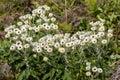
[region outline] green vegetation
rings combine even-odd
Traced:
[[[89,79],[98,80],[110,80],[112,77],[113,79],[111,80],[115,80],[112,75],[115,73],[116,66],[120,65],[119,60],[120,62],[120,6],[120,0],[1,0],[0,5],[0,79],[15,80],[49,80],[61,80],[59,79],[68,80],[91,80]],[[81,32],[84,31],[86,32],[91,30],[91,27],[95,27],[89,24],[89,23],[93,21],[94,23],[98,21],[105,20],[104,24],[105,28],[104,32],[106,37],[108,29],[113,29],[113,35],[114,35],[110,40],[110,41],[105,37],[102,38],[108,40],[108,42],[105,46],[100,44],[100,40],[98,38],[98,43],[95,45],[91,44],[88,46],[89,45],[82,46],[82,49],[77,47],[76,48],[75,50],[70,50],[73,48],[64,48],[69,50],[72,52],[65,52],[68,54],[57,54],[59,53],[56,48],[55,50],[53,47],[53,52],[49,54],[48,52],[44,51],[40,54],[34,55],[32,55],[37,53],[30,50],[33,48],[31,48],[28,50],[18,51],[20,50],[13,51],[9,50],[12,42],[15,43],[15,40],[9,39],[11,38],[5,39],[6,35],[4,34],[9,33],[4,31],[6,29],[12,24],[16,25],[20,22],[19,17],[24,15],[27,14],[31,14],[32,10],[40,6],[43,5],[48,5],[51,9],[50,8],[50,12],[45,13],[48,15],[51,12],[56,19],[55,24],[59,26],[59,33],[63,34],[70,33],[70,37],[71,36],[79,31]],[[44,30],[39,33],[32,34],[35,32],[29,31],[28,35],[33,37],[35,41],[36,41],[40,38],[48,34],[56,35],[57,31],[44,31]],[[22,21],[22,24],[26,24],[31,26],[37,26],[44,23],[44,21],[39,23],[39,20],[38,23],[34,22],[40,18],[36,17],[35,18],[27,22],[27,19],[24,20],[26,21]],[[102,73],[96,73],[92,72],[92,67],[93,68],[97,68],[95,67],[103,69]],[[86,70],[86,63],[90,63],[90,67],[91,72]],[[6,66],[6,71],[4,71],[4,66]],[[97,34],[97,30],[95,33],[93,30],[92,35],[93,33]],[[20,54],[27,55],[25,56],[20,56]],[[68,64],[66,60],[66,56],[67,56],[68,62]],[[29,68],[27,65],[28,61],[29,63]],[[82,55],[81,55],[77,53],[82,53]],[[49,24],[52,22],[48,22]],[[18,28],[21,26],[17,26]],[[87,74],[88,76],[85,75]]]

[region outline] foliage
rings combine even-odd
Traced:
[[[30,51],[33,49],[31,48],[24,52],[20,51],[11,51],[10,49],[11,43],[15,42],[14,40],[8,39],[6,40],[2,39],[0,43],[0,58],[4,63],[8,62],[11,67],[12,74],[11,72],[8,77],[8,78],[13,77],[13,80],[17,79],[22,80],[33,80],[33,79],[37,80],[41,80],[41,79],[45,80],[50,79],[50,80],[57,79],[80,80],[78,79],[85,80],[93,78],[100,80],[100,79],[103,80],[108,77],[111,78],[111,74],[114,69],[118,59],[119,62],[120,42],[120,38],[119,34],[120,30],[119,26],[120,24],[120,18],[119,13],[120,15],[120,9],[119,4],[120,6],[120,1],[118,0],[35,0],[38,2],[34,2],[34,0],[8,0],[4,1],[4,0],[0,2],[0,8],[1,7],[0,11],[1,16],[0,17],[0,30],[2,30],[14,21],[13,25],[17,25],[17,28],[20,28],[19,24],[18,16],[22,15],[25,13],[30,13],[31,9],[36,6],[38,7],[43,4],[45,4],[49,5],[51,9],[48,13],[52,12],[54,17],[58,18],[57,19],[54,23],[59,26],[59,30],[58,31],[54,30],[39,30],[42,32],[38,33],[36,32],[33,36],[34,30],[29,32],[28,35],[32,36],[35,41],[36,41],[40,38],[48,34],[52,34],[53,37],[56,33],[58,33],[64,35],[67,33],[71,34],[70,35],[69,39],[70,38],[78,31],[86,31],[84,32],[90,31],[92,25],[89,24],[89,22],[93,21],[93,24],[102,18],[106,19],[105,20],[104,24],[105,28],[105,35],[107,35],[107,29],[113,29],[114,31],[113,30],[114,37],[109,39],[113,40],[107,43],[108,44],[103,46],[99,44],[101,43],[94,45],[89,45],[83,47],[83,50],[79,49],[80,46],[73,50],[70,47],[67,52],[68,64],[65,59],[64,54],[58,54],[60,53],[56,48],[55,51],[53,46],[53,50],[50,54],[46,51],[45,51],[41,54],[36,53],[38,52]],[[104,71],[101,73],[96,73],[92,72],[92,67],[97,68],[95,67],[100,68]],[[28,25],[32,25],[30,27],[37,26],[41,23],[38,23],[34,22],[40,17],[36,17],[34,21],[32,18],[32,22]],[[98,51],[105,54],[98,56]],[[22,21],[22,24],[27,24],[27,21]],[[93,74],[89,77],[85,74],[90,74],[89,73]],[[91,67],[90,70],[86,70],[86,66],[87,68]],[[92,63],[88,66],[86,64],[88,63]],[[47,61],[43,61],[47,59],[49,59]],[[2,6],[4,5],[3,9],[1,6]],[[79,53],[84,53],[82,54],[77,54]],[[6,75],[7,74],[2,73],[2,74]],[[9,4],[13,4],[14,5],[9,5]],[[65,47],[66,50],[66,46],[61,46]],[[34,6],[31,4],[35,4]],[[52,22],[48,22],[49,24]],[[22,53],[22,55],[20,54],[18,53]],[[43,20],[42,25],[44,22]],[[1,31],[0,34],[1,36]]]
[[[55,79],[56,80],[60,79],[67,80],[77,80],[82,79],[80,80],[99,79],[104,79],[110,76],[110,74],[114,68],[114,64],[112,64],[115,60],[119,58],[118,55],[114,54],[113,50],[111,50],[111,47],[114,46],[114,42],[111,39],[113,35],[113,30],[110,28],[106,27],[106,20],[99,18],[99,21],[93,22],[91,22],[87,25],[91,26],[91,30],[87,31],[77,31],[77,32],[73,34],[69,33],[63,33],[57,28],[59,28],[58,23],[55,18],[51,12],[49,12],[50,8],[49,6],[43,5],[32,11],[32,14],[27,14],[23,16],[20,16],[18,22],[13,25],[12,25],[5,29],[6,34],[5,37],[9,42],[9,46],[5,49],[9,51],[8,52],[5,57],[6,57],[9,62],[8,63],[10,64],[12,71],[16,73],[15,78],[18,80],[34,80],[32,79],[38,80],[42,79],[43,80],[49,79],[51,80]],[[61,24],[61,26],[69,26],[64,23],[65,24]]]

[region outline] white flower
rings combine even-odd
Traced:
[[[46,30],[50,30],[51,28],[52,27],[48,25],[44,27]]]
[[[80,40],[81,39],[84,39],[86,37],[83,35],[79,35]]]
[[[44,42],[46,40],[43,38],[41,38],[37,41],[40,42]]]
[[[22,40],[26,40],[26,36],[24,35],[23,35],[19,38]]]
[[[50,20],[51,19],[44,18],[45,23],[46,22],[49,22]]]
[[[98,71],[97,67],[93,67],[92,70],[93,72],[97,72]]]
[[[56,18],[52,17],[51,20],[53,22],[57,21],[56,20]]]
[[[25,48],[29,48],[31,46],[29,44],[25,44],[24,47]]]
[[[96,36],[97,35],[94,34],[90,35],[90,39],[96,38]]]
[[[11,28],[9,31],[8,29],[8,34],[14,33],[13,32],[13,30]]]
[[[116,59],[116,56],[112,54],[113,55],[110,55],[111,60],[112,59]]]
[[[84,37],[86,38],[82,41],[86,42],[89,42],[90,38],[89,37]]]
[[[10,50],[15,50],[16,47],[14,43],[12,46],[11,44]]]
[[[21,22],[18,22],[17,25],[20,26],[24,23]]]
[[[81,40],[75,40],[75,45],[79,45],[81,42]]]
[[[33,30],[33,28],[31,27],[27,28],[30,30]]]
[[[37,52],[37,49],[35,47],[31,50],[34,52]]]
[[[18,36],[16,36],[12,37],[13,40],[17,40],[18,38]]]
[[[23,46],[21,45],[17,45],[19,46],[16,46],[18,50],[22,50],[23,48]]]
[[[96,42],[98,41],[94,38],[90,40],[92,41],[91,42],[94,44],[98,43]]]
[[[85,44],[86,43],[82,41],[80,44],[80,45],[84,46]]]
[[[70,42],[71,46],[74,46],[75,44],[76,43],[72,41]]]
[[[89,66],[92,64],[90,62],[86,62],[86,65]]]
[[[107,44],[107,40],[105,39],[104,39],[100,42],[103,44]]]
[[[47,43],[52,42],[52,38],[51,37],[47,37],[49,38],[46,40]]]
[[[18,35],[22,34],[21,33],[21,30],[17,30],[16,33]]]
[[[8,27],[7,29],[6,27],[4,31],[7,32],[9,32],[7,31],[11,28]]]
[[[53,46],[54,44],[54,42],[53,41],[49,41],[48,44],[49,46]]]
[[[65,46],[67,47],[71,47],[71,44],[70,43],[66,43]]]
[[[10,34],[8,32],[5,36],[5,38],[9,38],[10,36]]]
[[[64,36],[64,38],[69,38],[71,34],[69,33],[65,33]]]
[[[34,39],[31,37],[27,37],[26,40],[28,42],[30,42]]]
[[[50,46],[46,44],[44,47],[44,48],[46,51],[49,47]]]
[[[56,30],[58,29],[58,25],[54,25],[52,28]]]
[[[20,41],[16,41],[16,48],[18,45],[22,45],[22,42]]]
[[[26,32],[27,30],[25,27],[21,27],[21,32]]]
[[[49,13],[49,17],[53,17],[53,13]]]
[[[65,48],[61,47],[57,50],[61,53],[65,53]]]
[[[33,13],[32,16],[34,17],[38,14]]]
[[[92,25],[95,23],[91,22],[88,24]]]
[[[108,33],[113,33],[113,30],[112,29],[108,29]]]
[[[67,42],[66,41],[65,39],[61,39],[60,42],[61,45],[63,45]]]
[[[45,46],[45,42],[43,42],[39,44],[41,45],[39,46],[44,47]]]
[[[46,61],[44,62],[48,61],[48,57],[45,56],[43,59],[43,61]]]
[[[98,32],[99,37],[100,36],[104,36],[106,34],[103,32]]]
[[[36,49],[37,53],[43,52],[42,51],[42,49],[40,48],[38,48]]]
[[[91,76],[91,72],[86,72],[86,76]]]
[[[112,33],[108,33],[107,36],[109,38],[110,38],[114,35]]]
[[[54,45],[55,48],[59,48],[60,46],[59,42],[56,42]]]
[[[94,31],[98,28],[94,26],[95,27],[91,27],[91,30]]]
[[[35,21],[37,22],[38,23],[39,23],[43,20],[39,19]]]
[[[91,67],[90,66],[86,66],[86,70],[90,70]]]
[[[30,20],[33,18],[31,15],[27,18]]]
[[[102,73],[103,72],[102,68],[99,68],[97,69],[98,73]]]
[[[37,56],[38,55],[34,54],[33,57],[36,58]]]
[[[34,32],[39,32],[40,29],[38,27],[34,29],[36,31]]]
[[[47,48],[47,52],[49,52],[49,53],[53,51],[53,49],[51,48]]]
[[[29,23],[27,19],[25,22],[24,20],[25,25],[28,25]]]
[[[105,29],[104,25],[103,27],[102,25],[99,29],[99,31],[104,31]]]
[[[51,8],[46,5],[44,5],[43,8],[47,11],[51,10],[49,9]]]

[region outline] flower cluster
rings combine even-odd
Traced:
[[[38,59],[36,53],[40,54],[44,53],[44,56],[42,60],[45,62],[47,62],[50,60],[48,55],[55,54],[61,54],[66,56],[64,57],[67,65],[70,61],[67,55],[68,54],[72,53],[74,50],[78,54],[84,54],[86,48],[88,49],[92,46],[99,51],[97,51],[98,55],[101,54],[100,50],[98,50],[100,46],[106,46],[110,41],[113,35],[113,30],[110,28],[105,27],[105,21],[104,19],[100,19],[99,21],[94,22],[90,22],[91,29],[89,30],[91,31],[79,31],[73,34],[69,33],[61,33],[61,31],[59,31],[59,27],[56,23],[56,19],[53,14],[54,13],[50,13],[50,7],[43,5],[32,11],[32,14],[29,14],[19,17],[19,22],[18,22],[14,25],[12,25],[5,29],[6,34],[5,37],[6,38],[9,40],[10,44],[10,51],[14,51],[19,52],[22,56],[21,52],[23,52],[25,54],[29,54],[29,52],[31,52],[34,58]],[[99,72],[97,73],[102,73],[104,69],[96,67],[91,67],[91,65],[92,64],[88,63],[86,65],[86,76],[90,76],[92,75],[91,71],[94,73]],[[28,59],[29,55],[27,57],[26,55],[22,57],[27,61],[27,65],[28,67],[30,63]],[[94,51],[91,53],[95,54],[96,52]],[[49,64],[51,64],[50,61]],[[66,66],[65,69],[67,68]],[[80,56],[82,55],[78,55]],[[39,59],[38,61],[40,61]]]
[[[94,73],[102,73],[103,71],[103,69],[101,68],[99,68],[95,66],[91,68],[91,63],[90,62],[86,62],[86,69],[87,73],[86,71],[86,76],[95,76],[90,72],[92,71]]]
[[[34,25],[30,23],[31,21],[28,22],[29,24],[24,23],[26,18],[32,17],[30,18],[34,18],[33,19],[37,17],[30,15],[26,17],[26,15],[19,18],[23,21],[16,23],[20,25],[13,25],[5,29],[5,31],[8,33],[5,36],[5,37],[10,39],[12,43],[10,50],[24,50],[28,48],[32,48],[31,50],[34,52],[41,53],[39,52],[45,51],[45,52],[47,51],[48,53],[53,51],[54,48],[59,50],[57,52],[64,53],[70,50],[67,49],[76,49],[77,46],[82,47],[86,45],[88,46],[92,44],[97,45],[97,43],[103,44],[103,45],[107,44],[110,40],[110,39],[113,35],[113,31],[112,29],[108,29],[107,31],[109,32],[106,32],[106,28],[104,25],[104,22],[100,21],[94,22],[96,23],[91,22],[90,25],[92,25],[91,30],[92,31],[79,31],[72,35],[69,33],[61,34],[58,29],[58,25],[53,24],[55,23],[50,23],[50,25],[47,23],[46,22],[42,23],[42,22],[37,25],[33,26],[30,25]],[[48,30],[46,31],[50,30],[55,31],[56,29],[56,34],[46,34],[45,36],[39,37],[41,36],[41,32]],[[42,11],[41,6],[40,8],[33,10],[35,15],[35,11]],[[46,12],[44,12],[40,14],[40,15],[36,13],[37,16],[44,15],[46,18],[45,13]],[[37,38],[38,40],[35,39]],[[51,12],[50,14],[52,14]],[[23,18],[25,17],[25,19]],[[21,26],[20,24],[21,22]],[[40,18],[41,20],[41,17]]]

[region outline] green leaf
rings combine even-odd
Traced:
[[[51,75],[50,76],[50,80],[52,80],[53,77],[55,73],[55,69],[52,69],[50,73]]]
[[[39,80],[39,77],[37,75],[41,73],[39,73],[34,70],[30,70],[31,74],[31,76],[35,78],[37,80]]]
[[[18,74],[18,76],[17,80],[24,80],[25,72],[25,70],[23,71],[22,72]]]
[[[68,32],[71,32],[71,26],[69,26],[69,24],[65,22],[64,22],[60,24],[59,25],[61,30]]]
[[[85,2],[90,8],[92,10],[96,9],[97,4],[97,0],[85,0]]]
[[[18,79],[16,80],[27,80],[29,78],[30,74],[30,69],[28,68],[23,71],[18,75]]]
[[[46,74],[45,74],[42,79],[43,80],[47,80],[50,76],[50,72]]]
[[[63,80],[74,80],[71,78],[71,74],[69,72],[65,72],[64,77],[63,75]]]

